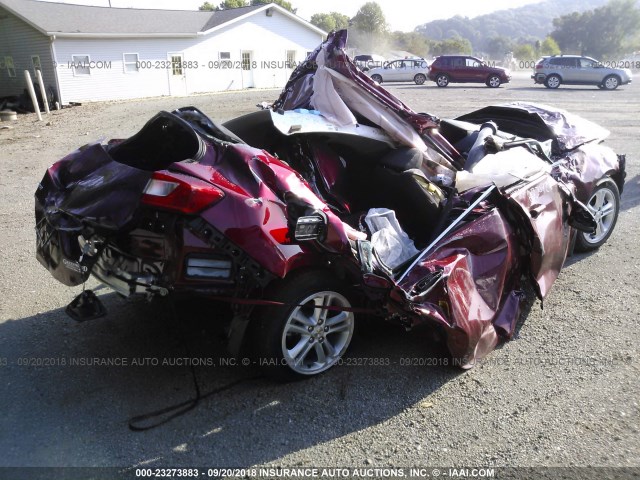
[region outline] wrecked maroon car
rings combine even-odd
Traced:
[[[378,314],[409,329],[427,322],[442,331],[453,360],[462,367],[469,368],[515,331],[527,283],[543,300],[573,249],[592,250],[605,243],[615,227],[625,175],[625,159],[601,143],[609,132],[591,122],[547,106],[520,103],[487,107],[451,120],[415,112],[363,74],[344,53],[345,31],[333,34],[300,65],[273,106],[218,125],[192,106],[158,114],[131,138],[87,145],[50,166],[36,192],[37,258],[57,280],[68,286],[82,285],[91,275],[123,296],[141,295],[175,298],[198,295],[232,304],[233,315],[228,320],[228,347],[234,354],[247,347],[271,375],[290,380],[320,373],[337,364],[350,345],[356,320]],[[79,321],[105,313],[93,293],[85,290],[66,310]]]

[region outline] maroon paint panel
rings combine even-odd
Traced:
[[[398,286],[402,293],[396,292],[395,298],[411,296],[420,281],[438,271],[442,272],[444,280],[424,298],[419,298],[419,294],[406,302],[406,309],[424,318],[414,320],[431,320],[443,326],[447,336],[447,343],[452,354],[462,366],[470,366],[494,349],[498,341],[498,333],[508,337],[512,334],[519,307],[520,295],[517,290],[521,269],[519,258],[518,240],[512,228],[498,208],[487,206],[485,213],[445,237],[425,259],[415,266]]]
[[[530,237],[531,244],[530,261],[530,270],[540,297],[545,298],[559,274],[567,255],[570,236],[570,228],[567,223],[570,206],[569,200],[557,182],[547,174],[543,174],[537,179],[506,192],[509,199],[527,220],[532,230]]]
[[[287,165],[265,151],[244,145],[227,146],[222,154],[208,154],[198,163],[176,163],[170,167],[217,185],[225,194],[225,198],[200,214],[202,217],[271,272],[281,278],[294,269],[322,262],[312,244],[299,244],[290,240],[285,194],[291,193],[311,206],[324,212],[329,221],[327,238],[323,245],[334,253],[350,253],[349,243],[342,222],[311,190],[304,179]]]

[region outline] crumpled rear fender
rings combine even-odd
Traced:
[[[225,193],[225,198],[200,214],[204,219],[273,274],[282,278],[292,270],[305,266],[321,263],[323,253],[353,256],[343,223],[309,187],[304,179],[287,165],[267,152],[245,145],[230,145],[217,152],[208,152],[199,163],[176,163],[173,168],[214,184]],[[292,237],[292,198],[299,204],[307,205],[310,211],[319,210],[325,214],[328,222],[326,238],[321,245],[314,242],[296,242]]]
[[[74,152],[50,167],[40,183],[35,195],[35,206],[37,241],[36,250],[37,259],[61,283],[71,286],[79,285],[87,279],[96,257],[83,256],[77,238],[87,226],[96,231],[106,233],[118,231],[130,221],[138,205],[144,188],[152,173],[113,161],[101,144],[90,144]]]
[[[556,168],[560,179],[566,183],[574,185],[576,198],[582,202],[586,203],[598,182],[603,178],[609,176],[616,182],[619,192],[623,193],[624,181],[626,176],[624,156],[618,156],[609,146],[594,142],[583,145],[567,154],[565,161],[558,163]]]

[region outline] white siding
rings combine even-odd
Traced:
[[[313,50],[322,40],[322,36],[292,19],[275,10],[270,18],[262,11],[207,35],[189,38],[127,39],[103,39],[59,38],[54,42],[61,93],[63,103],[136,98],[176,94],[176,89],[171,93],[169,84],[170,66],[167,61],[169,52],[184,53],[186,94],[239,89],[251,87],[262,88],[283,87],[292,70],[284,68],[288,50],[295,50],[297,63],[304,59],[307,51]],[[72,55],[88,55],[96,65],[88,76],[73,75]],[[123,53],[137,53],[142,66],[137,73],[124,73]],[[250,51],[255,68],[250,71],[241,70],[241,51]],[[230,52],[231,58],[223,68],[220,63],[219,52]]]
[[[192,46],[187,52],[190,58],[199,60],[208,68],[201,68],[197,75],[187,76],[187,82],[190,93],[236,89],[241,89],[249,87],[264,88],[283,87],[292,70],[284,68],[287,50],[296,50],[296,62],[304,60],[307,52],[313,50],[322,40],[322,36],[279,12],[274,10],[271,17],[266,16],[265,11],[261,11],[242,21],[231,24],[206,36],[202,41]],[[252,51],[252,59],[257,68],[253,69],[250,73],[241,69],[241,51]],[[231,52],[230,69],[210,64],[215,68],[209,69],[209,62],[218,62],[220,52]]]
[[[64,103],[139,98],[143,97],[169,95],[168,74],[166,69],[167,51],[178,51],[186,41],[179,39],[104,39],[58,38],[55,42],[55,49],[61,96]],[[89,75],[75,75],[73,65],[73,57],[87,55],[94,64]],[[137,53],[141,67],[137,73],[124,73],[123,53]],[[142,64],[151,66],[143,69]]]
[[[56,85],[51,54],[50,41],[48,37],[0,7],[0,96],[18,95],[22,93],[25,87],[24,70],[28,70],[35,81],[31,60],[31,56],[36,55],[40,57],[43,78],[45,86],[51,85],[56,90]],[[4,64],[5,56],[12,56],[15,67],[16,77],[9,77]]]

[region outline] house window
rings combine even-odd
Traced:
[[[219,52],[219,59],[222,60],[228,60],[232,57],[231,56],[230,52]]]
[[[33,72],[37,79],[37,70],[43,71],[42,70],[41,65],[40,58],[38,55],[35,55],[31,56],[31,61]]]
[[[5,56],[5,65],[7,69],[7,72],[8,76],[13,78],[16,77],[15,64],[14,66],[13,58],[10,56]]]
[[[287,50],[286,55],[286,67],[292,69],[296,68],[296,51],[294,50]]]
[[[182,56],[180,55],[172,55],[171,57],[172,69],[172,74],[175,76],[182,76],[183,74]]]
[[[242,70],[250,70],[251,68],[251,52],[242,52]]]
[[[139,71],[139,57],[137,53],[123,53],[123,59],[124,73],[135,73]]]
[[[90,59],[89,55],[72,55],[72,65],[74,76],[90,75]]]

